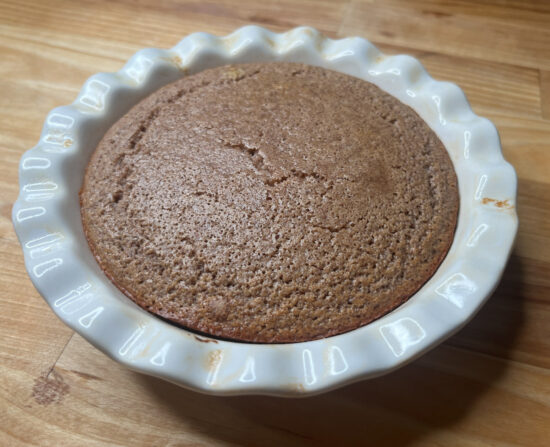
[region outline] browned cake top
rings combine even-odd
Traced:
[[[125,294],[149,311],[191,329],[221,337],[254,342],[295,342],[330,336],[365,325],[406,301],[436,270],[452,242],[457,216],[458,203],[457,180],[449,156],[437,137],[413,110],[364,80],[315,67],[286,63],[223,66],[182,79],[157,91],[136,106],[109,130],[90,159],[81,193],[81,210],[86,237],[102,269]]]

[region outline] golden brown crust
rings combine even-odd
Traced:
[[[220,67],[183,79],[159,90],[133,108],[107,132],[90,160],[80,195],[83,227],[93,253],[104,272],[124,293],[146,310],[193,330],[228,339],[273,343],[305,341],[339,334],[362,326],[394,309],[415,293],[436,270],[452,243],[459,205],[457,181],[449,156],[437,137],[414,111],[368,82],[335,72],[299,64],[275,63]]]

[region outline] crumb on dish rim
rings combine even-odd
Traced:
[[[25,266],[34,285],[60,319],[107,355],[132,369],[205,393],[222,395],[263,394],[282,396],[303,396],[319,393],[359,380],[382,375],[413,360],[460,329],[471,319],[494,290],[503,272],[517,232],[516,196],[517,180],[513,167],[503,159],[498,133],[491,122],[474,114],[461,90],[454,84],[433,80],[417,60],[407,55],[386,56],[364,38],[328,39],[312,28],[302,27],[278,34],[257,26],[246,26],[222,38],[204,33],[190,34],[170,50],[146,49],[139,51],[116,73],[98,73],[87,80],[74,103],[52,110],[46,119],[39,143],[22,156],[19,172],[20,193],[11,214],[25,257]],[[145,312],[124,296],[103,274],[89,250],[81,225],[78,193],[89,156],[107,129],[134,104],[161,86],[198,71],[225,64],[263,61],[290,61],[322,66],[370,81],[414,109],[438,135],[449,152],[457,173],[461,203],[455,238],[447,256],[432,278],[406,303],[376,321],[347,333],[319,340],[277,345],[243,343],[210,339],[173,326]]]

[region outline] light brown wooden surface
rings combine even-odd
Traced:
[[[267,4],[257,1],[187,1],[165,0],[77,1],[1,0],[0,13],[0,445],[81,446],[141,445],[184,446],[227,445],[281,446],[302,445],[437,445],[446,446],[505,445],[550,446],[550,1],[391,1],[345,0],[340,1],[284,0]],[[17,168],[21,154],[36,143],[46,114],[53,107],[71,102],[85,79],[96,71],[117,71],[132,53],[143,47],[170,47],[189,32],[202,31],[224,34],[251,22],[279,31],[302,24],[314,26],[331,36],[363,35],[388,53],[408,53],[420,58],[432,75],[461,85],[476,112],[492,120],[500,130],[505,156],[518,169],[520,230],[513,255],[495,294],[474,320],[457,335],[412,364],[384,378],[363,382],[317,397],[295,400],[260,397],[215,398],[205,396],[126,370],[97,351],[58,320],[31,285],[11,223],[11,207],[18,193]]]

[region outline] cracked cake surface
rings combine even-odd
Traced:
[[[89,162],[80,194],[83,227],[91,249],[103,271],[122,292],[146,310],[189,329],[227,339],[270,343],[308,341],[341,333],[363,326],[402,304],[428,280],[444,258],[454,237],[459,201],[456,175],[446,149],[431,129],[413,110],[367,81],[325,69],[294,63],[262,63],[218,67],[188,76],[151,94],[115,123],[100,142]]]

